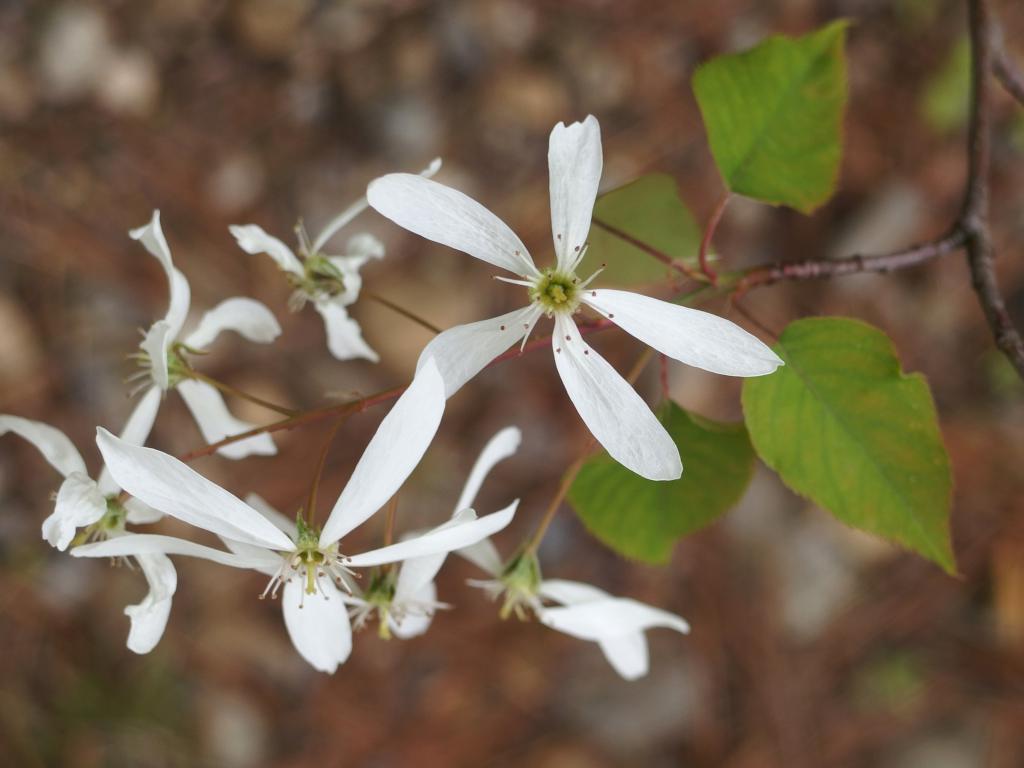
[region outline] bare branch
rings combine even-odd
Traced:
[[[1017,101],[1024,105],[1024,75],[1004,49],[1000,48],[994,55],[992,65],[994,73],[1006,91],[1012,95]]]

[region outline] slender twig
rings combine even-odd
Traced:
[[[1018,102],[1024,105],[1024,75],[1009,56],[1005,49],[1001,47],[994,55],[992,65],[994,73],[1006,91],[1012,95]]]
[[[973,286],[999,349],[1006,355],[1020,376],[1024,379],[1024,343],[1009,314],[999,288],[994,266],[995,255],[988,226],[988,178],[991,151],[990,98],[991,85],[988,75],[993,66],[992,31],[987,0],[970,0],[968,5],[971,44],[972,80],[972,93],[968,143],[968,183],[960,222],[967,233],[966,248]]]
[[[584,448],[578,456],[564,472],[560,483],[556,492],[550,501],[534,533],[524,547],[524,553],[535,553],[562,503],[581,469],[597,443],[596,439],[591,435],[587,440]],[[643,370],[653,357],[654,350],[648,347],[640,355],[625,378],[632,386],[636,382]]]
[[[278,405],[241,390],[197,371],[191,370],[188,375],[192,378],[210,385],[224,393],[250,402],[277,413],[291,417],[298,415],[299,411]]]
[[[440,334],[443,330],[434,324],[396,303],[384,297],[372,292],[364,291],[363,295],[402,316],[414,322],[435,334]]]
[[[732,196],[731,192],[726,192],[717,203],[712,213],[704,232],[700,245],[698,260],[701,271],[712,284],[716,285],[718,281],[717,273],[708,264],[708,252],[712,238],[716,231],[727,206]]]
[[[306,517],[310,525],[315,521],[316,513],[317,495],[329,451],[340,428],[348,416],[340,416],[332,426],[324,442],[310,487],[307,503]]]
[[[592,223],[608,232],[614,236],[626,242],[687,277],[695,280],[706,281],[707,277],[680,260],[672,257],[660,250],[638,239],[624,231],[595,217]]]

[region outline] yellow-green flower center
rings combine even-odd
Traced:
[[[579,305],[579,280],[574,273],[563,272],[550,268],[543,271],[528,290],[531,301],[537,304],[549,315],[556,313],[573,313]]]

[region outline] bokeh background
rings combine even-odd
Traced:
[[[854,20],[849,43],[851,93],[840,192],[813,218],[738,200],[728,211],[716,244],[729,265],[882,250],[939,234],[957,213],[964,171],[963,138],[967,80],[962,3],[937,0],[647,2],[524,0],[162,0],[0,3],[0,409],[65,429],[95,467],[94,426],[120,427],[131,407],[123,381],[139,332],[166,310],[166,281],[156,262],[125,234],[159,207],[176,263],[192,281],[194,312],[234,294],[256,297],[275,309],[285,333],[272,348],[222,338],[203,370],[265,397],[304,408],[394,385],[407,379],[429,333],[367,300],[352,309],[384,361],[378,366],[330,359],[317,315],[286,311],[287,286],[268,258],[241,254],[226,226],[253,221],[286,240],[300,215],[314,231],[384,171],[421,169],[436,154],[446,161],[441,178],[477,197],[508,221],[542,262],[549,257],[546,138],[554,122],[596,114],[603,127],[606,189],[653,170],[671,173],[698,220],[705,220],[721,191],[688,82],[699,61],[781,32],[800,34],[840,15]],[[503,622],[482,594],[464,585],[472,566],[452,559],[440,577],[441,598],[454,604],[422,639],[385,642],[369,630],[356,637],[354,656],[333,678],[314,673],[291,649],[277,605],[257,600],[263,577],[179,558],[180,583],[166,637],[152,654],[139,658],[126,650],[124,606],[145,592],[141,574],[53,552],[38,536],[59,479],[30,446],[9,435],[0,444],[0,762],[14,766],[759,766],[1009,767],[1024,765],[1024,417],[1021,386],[993,349],[959,254],[910,272],[758,290],[746,305],[770,329],[807,314],[845,314],[867,319],[892,335],[907,370],[924,372],[932,383],[956,477],[953,525],[960,579],[847,528],[792,494],[762,467],[740,507],[679,545],[669,567],[628,564],[590,538],[568,509],[560,513],[541,551],[546,575],[585,580],[688,617],[692,635],[651,632],[652,673],[636,684],[620,681],[595,647],[516,620]],[[451,401],[439,438],[402,496],[398,524],[412,528],[444,519],[477,452],[498,427],[518,423],[526,432],[522,450],[493,473],[478,509],[489,512],[521,496],[519,519],[497,542],[508,553],[532,528],[585,436],[543,352],[486,371]],[[369,211],[357,224],[387,242],[388,257],[363,271],[367,287],[445,326],[510,310],[521,295],[492,281],[486,265],[409,236]],[[1024,112],[996,89],[993,212],[1002,278],[1018,321],[1024,321]],[[240,495],[255,490],[288,512],[301,504],[326,433],[323,424],[279,435],[279,457],[238,462],[204,458],[195,467]],[[671,393],[684,406],[714,418],[739,419],[738,382],[672,366]],[[383,412],[378,408],[351,420],[332,450],[322,492],[325,513]],[[173,453],[198,447],[202,440],[178,399],[169,397],[151,443]],[[997,3],[1011,51],[1023,61],[1024,7]],[[637,355],[636,344],[614,330],[594,341],[621,370]],[[274,415],[239,402],[235,412],[261,424]],[[381,519],[356,534],[368,546],[380,541]],[[653,398],[659,389],[654,369],[639,387]],[[170,520],[162,532],[196,535]]]

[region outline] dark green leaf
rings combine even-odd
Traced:
[[[673,403],[669,403],[659,412],[659,418],[677,445],[684,465],[681,479],[665,482],[649,481],[624,468],[605,454],[590,459],[584,466],[570,490],[569,500],[586,526],[596,537],[623,555],[657,564],[667,560],[677,539],[708,524],[727,510],[739,500],[751,478],[754,454],[743,425],[717,423],[687,412]]]

